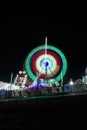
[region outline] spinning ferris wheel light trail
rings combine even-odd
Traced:
[[[30,78],[31,79],[34,81],[37,79],[37,73],[40,79],[42,83],[43,82],[44,82],[50,85],[50,84],[54,84],[56,81],[60,81],[62,79],[66,72],[67,68],[67,61],[65,56],[62,52],[62,51],[55,47],[51,45],[47,45],[47,36],[45,39],[45,45],[42,45],[35,48],[29,53],[26,59],[25,64],[25,69],[27,73],[27,74]]]

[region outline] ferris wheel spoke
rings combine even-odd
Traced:
[[[45,62],[46,64],[46,60],[47,48],[47,36],[45,39]]]
[[[51,75],[54,75],[51,69],[48,67],[49,71],[53,74]]]
[[[52,74],[53,76],[54,74],[50,68],[48,66],[48,68]],[[59,82],[55,79],[54,77],[55,82]]]

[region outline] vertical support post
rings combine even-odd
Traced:
[[[61,70],[61,88],[63,85],[63,75]]]
[[[10,80],[10,90],[11,90],[13,78],[13,73],[11,73]]]
[[[45,39],[45,65],[46,69],[45,78],[45,83],[47,83],[47,65],[46,61],[47,49],[47,36]]]

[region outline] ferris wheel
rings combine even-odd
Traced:
[[[48,83],[49,84],[57,82],[55,81],[60,81],[62,79],[66,72],[67,68],[67,61],[65,56],[62,51],[55,47],[51,45],[47,45],[47,43],[45,46],[43,45],[37,47],[32,50],[28,55],[25,62],[25,68],[28,76],[34,81],[35,81],[37,77],[37,73],[38,74],[41,81],[44,82]]]

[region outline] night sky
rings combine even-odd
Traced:
[[[86,59],[87,53],[86,55],[87,51],[87,25],[85,24],[81,24],[77,23],[73,24],[74,23],[66,24],[65,23],[61,24],[60,25],[59,20],[57,16],[16,16],[12,17],[4,18],[0,24],[0,81],[3,81],[10,82],[10,74],[13,73],[14,77],[15,77],[19,70],[22,70],[23,64],[25,59],[30,51],[34,48],[40,45],[44,44],[45,40],[45,36],[49,37],[48,38],[48,44],[52,45],[56,47],[62,51],[65,55],[67,59],[68,63],[68,69],[66,75],[64,76],[65,80],[70,80],[68,79],[73,78],[74,80],[78,78],[81,78],[82,75],[84,75],[84,72],[87,65],[87,57]]]

